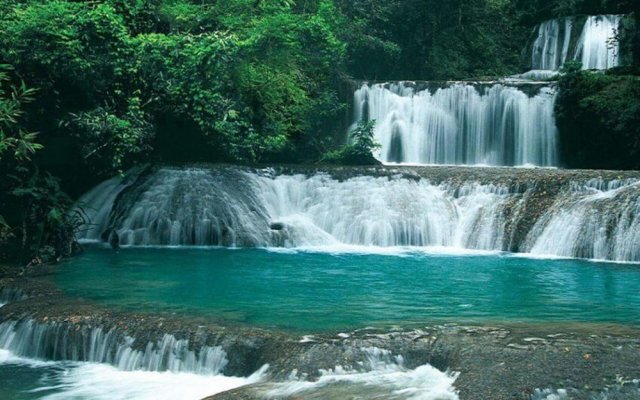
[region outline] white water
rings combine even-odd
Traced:
[[[555,88],[542,87],[536,95],[530,96],[518,88],[499,84],[486,88],[460,83],[434,90],[427,89],[416,91],[413,84],[399,82],[387,84],[364,85],[354,93],[355,122],[368,118],[376,121],[375,138],[382,146],[374,155],[383,163],[394,163],[468,165],[481,164],[498,166],[519,165],[553,166],[557,163],[557,130],[553,113],[556,96]]]
[[[550,254],[559,256],[621,261],[640,261],[640,195],[638,191],[640,184],[635,181],[614,181],[606,183],[597,178],[582,185],[575,185],[569,190],[570,195],[559,198],[549,211],[537,222],[527,238],[528,250],[534,254]]]
[[[110,364],[124,371],[142,370],[159,372],[168,371],[175,373],[193,373],[203,375],[218,375],[227,364],[226,353],[219,347],[202,346],[199,350],[190,350],[188,340],[178,340],[170,335],[165,335],[160,341],[147,343],[145,350],[136,350],[133,345],[135,339],[122,335],[114,328],[106,332],[100,327],[75,331],[58,323],[42,324],[30,320],[20,322],[12,321],[0,323],[0,349],[7,350],[19,357],[68,361],[81,361]]]
[[[185,373],[159,372],[140,371],[126,372],[104,364],[82,364],[70,367],[58,377],[55,388],[58,393],[43,396],[43,400],[91,399],[102,400],[154,400],[158,399],[169,400],[197,400],[258,381],[257,377],[242,378],[219,376],[203,376]],[[46,390],[52,388],[44,386],[41,390]]]
[[[21,322],[9,321],[0,324],[0,365],[23,365],[32,368],[42,368],[49,377],[37,390],[43,392],[55,392],[42,397],[46,399],[198,399],[224,391],[260,381],[264,374],[266,367],[249,377],[228,377],[221,374],[227,363],[226,354],[220,347],[202,346],[198,351],[190,350],[188,341],[165,335],[161,341],[147,343],[145,350],[134,350],[132,338],[120,335],[113,329],[105,333],[101,327],[77,330],[57,324],[40,324],[29,320]]]
[[[601,16],[592,16],[587,19],[583,32],[579,40],[577,58],[581,60],[584,69],[609,69],[619,65],[619,55],[620,47],[618,42],[614,40],[620,23],[620,16],[616,15],[603,15]]]
[[[293,372],[288,381],[280,383],[265,383],[267,365],[247,378],[223,376],[221,372],[227,363],[225,352],[218,347],[202,346],[199,351],[189,350],[189,343],[166,334],[161,341],[148,343],[145,350],[133,350],[133,339],[120,335],[113,329],[105,334],[102,328],[76,328],[54,323],[42,324],[29,320],[20,322],[11,321],[0,323],[0,368],[8,366],[30,368],[29,376],[41,376],[25,384],[34,387],[30,394],[46,400],[71,399],[114,399],[118,400],[175,399],[194,400],[239,387],[261,382],[269,389],[262,395],[266,398],[278,398],[282,396],[304,396],[310,393],[351,393],[361,395],[365,393],[390,399],[425,400],[458,400],[454,384],[458,374],[441,372],[427,364],[411,370],[406,368],[402,357],[392,355],[389,351],[377,348],[360,348],[364,360],[355,368],[339,366],[332,370],[322,371],[318,379],[310,380]]]
[[[562,67],[569,57],[569,50],[574,23],[573,18],[565,18],[563,19],[555,19],[544,22],[538,28],[538,34],[533,45],[532,52],[532,70],[549,70],[553,71],[558,70]]]
[[[127,174],[126,178],[116,177],[105,181],[98,185],[92,190],[80,198],[77,205],[77,208],[88,222],[79,234],[82,239],[89,240],[101,240],[102,233],[107,229],[106,225],[112,205],[119,193],[135,181],[137,174],[137,170],[132,170]]]
[[[544,22],[537,27],[537,35],[532,46],[531,59],[531,69],[536,70],[558,71],[569,60],[582,61],[582,69],[591,69],[606,70],[620,65],[620,47],[615,38],[620,25],[621,15],[599,15],[597,16],[589,16],[581,27],[577,25],[577,18],[572,17],[555,19]],[[547,75],[538,72],[530,74],[530,78],[536,80]]]
[[[471,181],[435,185],[426,180],[363,176],[340,181],[321,173],[309,176],[297,175],[278,175],[268,170],[256,173],[237,168],[162,168],[137,186],[126,190],[115,205],[116,212],[103,214],[107,220],[96,221],[96,225],[113,227],[122,245],[153,246],[215,246],[285,248],[300,251],[357,252],[388,254],[404,254],[418,251],[472,254],[479,251],[501,252],[514,249],[536,256],[572,257],[618,261],[639,262],[640,258],[640,186],[635,180],[573,182],[560,188],[553,201],[534,215],[535,219],[525,219],[528,209],[539,207],[531,200],[537,189],[535,181],[525,187],[509,187],[499,184],[483,184]],[[520,238],[517,227],[525,223],[526,229]]]
[[[211,245],[301,248],[305,247],[376,246],[389,247],[404,246],[421,247],[428,246],[483,250],[502,250],[509,246],[510,237],[505,232],[506,221],[503,214],[505,206],[522,197],[521,193],[510,193],[508,188],[498,185],[483,185],[471,182],[457,186],[431,184],[423,180],[419,182],[403,179],[360,177],[341,182],[323,174],[308,177],[283,175],[276,177],[233,171],[224,177],[205,169],[175,169],[165,168],[155,174],[140,192],[135,193],[135,203],[128,204],[122,218],[115,221],[97,221],[99,226],[114,224],[122,245]],[[282,225],[280,230],[269,229],[272,224]]]
[[[559,72],[554,70],[532,70],[522,74],[516,75],[506,79],[512,79],[521,80],[528,81],[526,80],[535,81],[549,81],[554,79],[559,76]]]
[[[47,400],[196,400],[242,386],[258,382],[261,377],[257,374],[248,378],[227,377],[222,375],[207,376],[185,373],[138,371],[122,371],[112,366],[104,364],[71,362],[48,362],[16,357],[4,350],[0,350],[0,368],[6,366],[30,368],[30,375],[40,376],[36,382],[28,382],[28,384],[38,386],[30,391],[32,397]]]
[[[420,400],[458,400],[458,395],[453,385],[459,374],[443,372],[429,365],[424,365],[412,370],[405,367],[403,358],[399,356],[394,356],[387,350],[372,347],[363,349],[367,356],[367,360],[361,364],[360,368],[355,369],[338,366],[334,369],[321,371],[321,376],[315,381],[300,379],[297,375],[293,375],[288,382],[277,384],[266,393],[266,398],[303,398],[312,394],[316,398],[351,398],[356,395],[360,398],[374,398]]]

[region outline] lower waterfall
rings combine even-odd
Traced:
[[[192,399],[204,397],[260,381],[266,370],[266,365],[249,377],[234,377],[221,375],[228,362],[226,353],[221,347],[205,345],[193,350],[188,340],[180,340],[171,335],[165,335],[159,340],[137,345],[135,339],[126,335],[116,328],[106,330],[99,326],[94,327],[77,325],[73,323],[51,322],[47,323],[27,319],[18,321],[11,320],[0,323],[0,367],[14,369],[27,367],[31,374],[38,373],[44,375],[32,391],[42,393],[42,399],[53,400],[74,398],[101,399]]]
[[[0,288],[0,307],[13,302],[22,300],[27,298],[26,294],[23,291],[10,288]]]
[[[40,369],[44,375],[32,393],[40,392],[45,400],[60,400],[72,398],[93,399],[198,399],[243,386],[259,383],[260,398],[306,397],[323,398],[325,394],[348,383],[358,393],[371,393],[372,397],[436,399],[459,400],[454,384],[460,373],[439,370],[428,364],[417,366],[413,369],[406,367],[403,356],[379,347],[352,347],[347,353],[360,361],[352,365],[337,365],[331,369],[319,369],[319,378],[313,379],[294,368],[283,381],[269,381],[268,365],[264,365],[249,377],[229,377],[221,374],[228,362],[226,352],[217,346],[203,346],[193,350],[188,340],[179,340],[167,333],[160,340],[141,345],[118,329],[86,326],[63,322],[40,322],[30,319],[0,322],[0,367],[16,368],[24,365],[31,371]],[[256,350],[252,344],[245,344],[251,347],[249,358],[254,358]]]
[[[74,327],[56,323],[46,324],[37,323],[33,320],[9,321],[0,323],[0,349],[8,350],[17,356],[35,359],[62,361],[81,361],[111,364],[121,370],[128,371],[132,370],[184,372],[199,374],[216,375],[222,372],[227,363],[226,354],[220,347],[203,346],[198,350],[190,350],[188,340],[178,340],[170,335],[165,335],[161,341],[147,343],[145,350],[137,350],[133,347],[134,339],[121,334],[114,328],[106,332],[100,327],[78,330]]]
[[[111,196],[106,194],[100,199],[92,191],[79,202],[87,209],[110,208],[111,212],[98,214],[101,218],[91,221],[93,226],[106,227],[99,235],[92,229],[85,230],[84,239],[102,238],[123,245],[150,246],[303,247],[321,247],[344,245],[392,247],[442,247],[480,250],[513,251],[582,258],[594,258],[617,261],[640,261],[640,186],[635,178],[625,180],[579,179],[557,184],[553,172],[548,178],[528,180],[525,185],[498,177],[493,181],[456,178],[456,173],[439,182],[399,174],[390,176],[355,176],[338,179],[327,173],[283,174],[270,170],[253,170],[237,167],[164,167],[144,175],[127,187],[110,203]],[[101,185],[96,190],[109,194]]]

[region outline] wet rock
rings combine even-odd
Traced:
[[[270,224],[270,229],[274,231],[281,231],[285,229],[285,224],[280,222],[274,222]]]
[[[110,246],[114,249],[118,249],[120,246],[120,241],[118,233],[114,230],[111,230],[109,234],[109,242]]]

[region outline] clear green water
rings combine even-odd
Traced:
[[[407,253],[401,255],[359,254],[335,254],[304,252],[287,253],[262,250],[129,248],[116,251],[103,248],[91,248],[85,254],[66,263],[56,276],[57,282],[67,293],[129,310],[173,312],[224,319],[230,322],[307,331],[318,331],[376,326],[449,322],[466,323],[505,322],[598,322],[640,325],[640,266],[583,261],[532,259],[500,254],[484,255],[454,255]]]

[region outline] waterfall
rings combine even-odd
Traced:
[[[258,197],[248,188],[254,178],[237,170],[214,170],[195,168],[177,169],[163,168],[150,176],[132,192],[124,193],[122,201],[118,202],[119,208],[96,216],[94,226],[107,227],[117,233],[117,239],[121,245],[151,245],[242,246],[267,245],[269,236],[268,218]],[[109,203],[109,209],[114,204],[109,202],[110,198],[105,197],[96,203],[104,205]],[[93,196],[92,190],[86,197]]]
[[[389,84],[364,85],[354,93],[356,123],[361,118],[376,120],[375,138],[382,146],[375,156],[384,163],[492,165],[498,166],[521,165],[554,166],[557,162],[557,130],[553,113],[557,91],[551,87],[542,87],[537,94],[530,96],[519,88],[497,84],[486,88],[467,84],[457,83],[443,88],[416,90],[412,84],[400,82]]]
[[[619,65],[619,53],[620,47],[615,39],[622,17],[618,15],[599,15],[587,17],[581,29],[579,29],[578,17],[570,17],[555,19],[543,22],[536,29],[537,34],[531,47],[531,66],[532,72],[518,76],[524,78],[537,79],[541,77],[547,78],[551,75],[540,71],[558,71],[569,60],[582,61],[582,69],[593,69],[606,70]]]
[[[398,179],[359,177],[341,183],[325,175],[317,175],[309,178],[299,176],[280,176],[274,179],[259,178],[257,194],[263,200],[268,217],[284,225],[281,244],[289,247],[345,244],[372,246],[437,246],[489,250],[501,250],[508,246],[504,232],[506,224],[503,213],[510,202],[522,196],[501,185],[484,185],[472,182],[457,186],[445,184],[435,185],[425,181],[418,182]]]
[[[203,346],[197,350],[190,350],[188,340],[179,340],[171,335],[165,335],[160,341],[147,343],[144,349],[134,349],[134,339],[122,334],[115,328],[105,331],[100,327],[83,327],[79,329],[75,326],[58,323],[39,323],[33,320],[9,321],[0,323],[0,349],[7,350],[16,356],[34,359],[62,361],[79,361],[110,364],[124,371],[142,370],[147,371],[170,371],[174,373],[190,373],[202,375],[219,375],[227,364],[226,353],[219,347]]]
[[[547,172],[523,185],[502,177],[490,182],[464,178],[453,171],[447,180],[437,183],[425,179],[396,176],[359,176],[337,179],[326,173],[300,174],[283,174],[270,170],[253,170],[236,167],[163,167],[139,180],[136,184],[126,188],[107,206],[113,196],[95,197],[96,202],[112,210],[98,215],[103,219],[91,222],[114,233],[121,245],[267,247],[326,247],[347,245],[389,247],[444,247],[461,249],[527,252],[560,256],[640,262],[640,185],[637,178],[611,179],[564,180],[564,172]]]
[[[600,16],[592,16],[588,18],[579,41],[578,48],[577,58],[581,60],[583,65],[583,69],[598,69],[602,70],[612,68],[619,65],[619,44],[614,39],[617,33],[621,17],[617,15],[604,15]]]
[[[121,245],[270,246],[328,246],[338,244],[373,246],[439,246],[491,250],[507,250],[510,246],[505,212],[524,196],[522,192],[499,184],[484,184],[470,182],[454,185],[385,177],[356,177],[342,182],[322,173],[307,177],[303,175],[273,175],[269,173],[253,173],[240,169],[162,168],[137,186],[121,196],[106,219],[93,222],[99,226],[109,226],[118,236]]]
[[[111,207],[117,195],[125,188],[132,184],[138,176],[140,169],[135,168],[128,172],[125,177],[118,176],[103,182],[97,186],[78,200],[76,207],[87,221],[92,221],[84,225],[78,235],[79,239],[95,241],[101,240],[101,236],[107,227],[99,224],[107,221],[108,215],[111,211]]]
[[[574,23],[574,18],[553,19],[542,23],[538,28],[538,34],[533,45],[532,52],[532,70],[559,70],[568,58],[570,45]]]
[[[615,180],[607,183],[599,179],[593,179],[581,185],[574,183],[566,195],[560,197],[541,219],[535,225],[528,238],[528,251],[535,254],[551,254],[560,256],[622,261],[640,261],[640,183],[635,180],[625,181]]]

